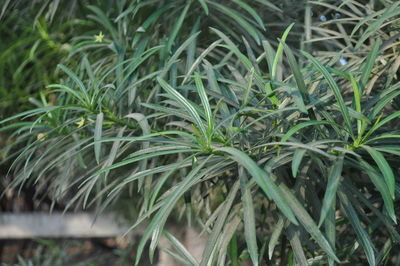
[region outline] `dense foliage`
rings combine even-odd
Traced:
[[[25,95],[33,92],[38,96],[30,101],[37,107],[27,107],[26,98],[17,97],[25,105],[19,114],[3,118],[1,131],[11,132],[5,155],[12,164],[10,187],[17,188],[26,184],[35,184],[39,193],[45,192],[56,202],[64,202],[66,208],[117,208],[121,199],[129,199],[135,225],[147,221],[147,226],[137,250],[137,264],[147,241],[151,240],[150,253],[151,257],[162,233],[175,245],[174,256],[190,265],[239,265],[250,259],[254,265],[295,264],[333,264],[340,261],[363,265],[400,264],[399,247],[400,236],[396,225],[398,216],[400,135],[399,127],[400,85],[398,77],[400,42],[399,22],[400,2],[355,0],[339,1],[196,0],[142,1],[40,1],[28,7],[24,1],[6,1],[2,9],[1,35],[7,41],[1,44],[0,89],[5,98],[13,96],[15,90]],[[187,223],[201,227],[209,235],[202,259],[199,263],[163,228],[170,216],[187,217]],[[25,14],[32,25],[15,23],[24,17],[17,14]],[[18,36],[23,36],[20,44],[14,43]]]

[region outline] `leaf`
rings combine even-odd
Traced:
[[[101,139],[102,135],[102,128],[104,115],[102,112],[97,115],[96,120],[95,128],[94,133],[94,146],[95,158],[98,165],[100,161],[101,147],[101,143],[99,140]]]
[[[265,58],[267,62],[268,68],[270,72],[271,74],[272,72],[272,67],[274,60],[274,56],[275,52],[273,48],[268,40],[264,40],[263,39],[262,44],[264,51]]]
[[[261,4],[266,6],[272,9],[273,10],[277,11],[277,12],[281,13],[283,12],[282,9],[281,9],[272,3],[270,2],[272,1],[262,0],[254,0]]]
[[[104,26],[110,33],[114,42],[117,43],[118,43],[118,35],[119,35],[116,29],[114,28],[106,14],[99,8],[98,7],[93,5],[90,5],[86,7],[98,16],[97,17],[90,15],[89,16]]]
[[[150,248],[150,254],[154,254],[154,251],[159,239],[159,235],[170,213],[174,207],[176,203],[184,194],[192,186],[200,179],[203,177],[207,170],[209,171],[213,169],[213,167],[209,167],[206,171],[200,172],[210,158],[208,157],[200,163],[199,163],[197,167],[193,169],[168,197],[164,200],[162,205],[151,221],[148,225],[138,245],[136,257],[135,265],[138,265],[141,256],[147,241],[153,233],[152,242]]]
[[[375,63],[375,61],[379,52],[379,49],[382,43],[381,39],[378,38],[375,42],[370,53],[369,53],[365,62],[361,70],[361,75],[360,82],[363,88],[367,87],[366,86],[373,67]]]
[[[381,121],[373,125],[373,126],[366,134],[363,138],[363,139],[367,139],[372,133],[376,131],[376,130],[384,125],[394,119],[400,117],[400,111],[398,111],[391,114]]]
[[[293,157],[292,164],[291,169],[292,167],[292,174],[294,178],[295,176],[296,178],[298,169],[306,151],[307,150],[299,148],[295,150]]]
[[[213,1],[208,2],[213,5],[217,8],[223,13],[230,17],[244,29],[249,35],[253,37],[253,38],[257,43],[258,44],[262,43],[260,42],[259,31],[244,19],[242,15],[236,11],[232,9],[227,7],[227,5],[225,5],[219,4]]]
[[[275,247],[278,243],[279,238],[282,232],[282,230],[284,226],[284,220],[280,215],[278,221],[275,225],[269,242],[268,247],[268,258],[271,260],[274,250]]]
[[[297,219],[296,219],[290,206],[287,201],[283,196],[281,191],[274,182],[270,179],[269,175],[258,166],[248,155],[243,152],[231,147],[223,147],[219,148],[215,148],[216,151],[222,151],[227,153],[233,156],[234,160],[245,167],[246,169],[254,179],[255,181],[270,199],[274,200],[274,201],[279,209],[293,224],[298,225]]]
[[[345,124],[347,128],[349,134],[354,138],[354,135],[352,129],[352,125],[348,109],[341,94],[341,92],[338,86],[331,75],[330,74],[324,66],[316,59],[312,56],[306,52],[302,51],[303,55],[307,57],[322,74],[324,76],[332,90],[339,105],[339,107],[343,116]]]
[[[361,225],[361,221],[359,219],[357,214],[347,196],[346,193],[339,189],[338,194],[342,205],[346,215],[349,221],[355,230],[356,234],[357,234],[357,238],[362,246],[367,257],[368,261],[371,266],[375,266],[376,264],[374,252],[374,247],[367,233]]]
[[[395,186],[395,178],[392,170],[390,166],[383,155],[378,151],[371,147],[366,145],[362,145],[361,147],[367,151],[371,156],[374,160],[378,166],[384,178],[390,193],[390,194],[393,200],[395,196],[395,194],[394,196]]]
[[[195,58],[197,46],[197,36],[190,44],[187,48],[186,64],[185,65],[186,73],[187,73],[192,65],[193,65]],[[191,30],[190,35],[195,35],[197,31],[198,32],[199,32],[201,21],[200,17],[198,18],[197,18],[195,23],[192,29]],[[188,95],[184,94],[185,97],[188,97],[186,96]]]
[[[238,265],[238,255],[237,241],[236,232],[241,223],[242,219],[237,215],[232,218],[228,217],[228,221],[224,228],[218,243],[219,250],[218,261],[218,265],[226,265],[225,261],[227,252],[231,261],[231,266]]]
[[[327,239],[334,251],[335,251],[336,235],[336,196],[332,201],[324,222],[325,236],[326,234]],[[334,266],[334,261],[332,258],[328,258],[328,262],[329,266]]]
[[[365,161],[360,158],[358,160],[358,164],[363,168],[370,178],[372,182],[376,188],[380,193],[384,202],[385,208],[390,218],[396,223],[396,217],[394,209],[393,200],[387,184],[375,169]]]
[[[117,156],[118,149],[120,148],[120,140],[117,140],[113,142],[109,155],[105,163],[104,164],[105,167],[107,167],[113,164],[114,161]],[[124,132],[126,129],[126,127],[123,127],[118,130],[117,137],[122,137]],[[106,171],[104,175],[106,180],[109,173],[109,171]]]
[[[9,4],[10,4],[11,0],[5,0],[5,2],[3,2],[3,6],[0,14],[0,20],[2,19]]]
[[[376,141],[382,139],[394,139],[392,138],[396,139],[400,138],[400,135],[396,134],[384,134],[380,135],[374,138],[370,139],[366,141],[364,141],[364,145],[365,144]]]
[[[281,139],[281,142],[286,142],[290,137],[301,129],[310,126],[315,125],[328,124],[332,125],[333,123],[326,121],[308,121],[306,122],[305,122],[298,124],[290,129]]]
[[[290,31],[294,25],[294,23],[293,23],[289,25],[284,32],[278,46],[276,54],[272,65],[271,76],[271,80],[275,80],[277,70],[277,66],[279,61],[280,56],[281,57],[286,39]]]
[[[170,3],[165,5],[164,5],[159,8],[155,11],[151,13],[151,15],[137,28],[141,30],[137,30],[135,35],[132,41],[132,47],[135,47],[139,40],[141,40],[143,31],[146,32],[146,31],[152,23],[156,21],[161,15],[169,9],[175,7],[175,3],[173,2]]]
[[[256,229],[254,209],[253,201],[250,188],[247,184],[247,178],[244,171],[243,167],[239,168],[239,173],[241,181],[241,187],[243,210],[243,218],[244,224],[245,238],[250,256],[253,263],[256,266],[258,265],[258,249],[257,242]]]
[[[163,88],[187,111],[196,123],[202,134],[204,138],[205,137],[207,136],[207,131],[204,126],[203,122],[194,107],[177,91],[169,85],[166,81],[159,77],[157,77],[157,80],[161,86]]]
[[[297,101],[298,103],[299,110],[304,113],[308,113],[308,112],[305,105],[309,103],[309,98],[307,89],[305,83],[304,78],[302,74],[294,56],[289,47],[285,44],[284,45],[284,50],[286,55],[295,80],[297,85],[297,88],[300,93],[300,97],[296,97],[300,100]]]
[[[278,185],[281,190],[285,198],[291,207],[292,210],[296,216],[298,220],[303,226],[306,231],[312,236],[319,245],[331,258],[337,262],[339,262],[339,260],[335,254],[330,244],[323,235],[316,224],[313,219],[304,208],[302,203],[298,201],[298,200],[288,187],[282,182]],[[271,177],[274,181],[278,178],[271,173]]]
[[[221,40],[218,40],[214,42],[207,47],[194,62],[190,67],[185,76],[181,84],[182,85],[186,84],[186,83],[189,79],[191,74],[192,74],[195,69],[208,54],[216,47],[221,43]]]
[[[193,266],[199,265],[195,258],[191,255],[189,251],[183,246],[181,242],[168,232],[165,230],[162,232],[169,241],[174,248],[182,255],[186,262],[189,262],[189,265],[195,265]]]
[[[205,111],[206,120],[208,125],[207,134],[209,142],[211,140],[211,136],[213,132],[214,126],[214,122],[213,120],[211,108],[208,99],[200,74],[197,71],[195,74],[195,79],[196,87],[200,97],[203,107]]]
[[[356,42],[355,49],[357,50],[361,47],[365,40],[366,40],[372,35],[378,32],[385,20],[399,15],[400,13],[400,8],[396,7],[400,4],[399,3],[395,3],[390,6],[390,7],[386,9],[385,13],[380,16],[368,26],[368,27],[358,39],[357,44]]]
[[[223,204],[223,206],[214,225],[211,233],[208,238],[202,257],[202,261],[200,262],[200,266],[214,265],[213,264],[215,252],[216,244],[219,236],[225,224],[226,219],[228,215],[232,208],[233,200],[234,200],[239,188],[239,182],[237,181],[230,189],[230,191],[226,199]]]
[[[354,94],[354,102],[356,107],[356,111],[360,113],[362,113],[361,104],[361,91],[359,87],[357,82],[352,74],[351,73],[349,74]],[[365,120],[363,120],[357,119],[357,128],[358,136],[361,137],[362,132],[363,124],[365,124]]]
[[[222,32],[214,28],[210,29],[215,32],[227,45],[219,45],[228,49],[234,53],[247,69],[249,72],[253,71],[254,67],[251,62],[251,60],[246,57],[243,53],[241,53],[237,46]],[[261,75],[255,71],[254,70],[254,75],[257,86],[261,89],[265,90],[266,95],[273,104],[278,105],[281,103],[272,90],[269,82],[267,83],[266,83]]]
[[[287,235],[291,245],[293,254],[294,254],[296,261],[297,265],[308,265],[306,257],[304,253],[303,246],[300,240],[300,230],[294,226],[293,225],[289,225],[287,229]]]
[[[348,182],[345,181],[344,184],[346,188],[346,189],[350,189],[352,194],[353,194],[366,206],[371,210],[387,229],[388,230],[395,241],[400,242],[400,234],[392,224],[391,220],[379,209],[373,206],[374,202],[369,199],[354,186]]]
[[[388,93],[381,97],[377,98],[378,102],[374,105],[373,109],[370,113],[370,115],[371,119],[375,118],[381,110],[385,107],[394,99],[400,95],[400,93],[399,86],[393,86],[393,87],[389,89],[393,90],[389,93]]]
[[[242,8],[248,12],[254,19],[258,24],[264,31],[266,30],[262,19],[261,18],[257,13],[251,6],[240,0],[231,0],[240,6]]]
[[[168,53],[171,53],[172,51],[172,47],[180,29],[181,28],[187,13],[191,4],[191,1],[188,1],[184,9],[180,14],[179,18],[176,21],[169,35],[168,41],[166,47]]]
[[[207,16],[209,15],[209,12],[208,7],[205,0],[198,0],[200,4],[204,10]]]
[[[85,96],[86,104],[89,104],[90,102],[90,98],[88,93],[83,83],[78,77],[75,73],[65,66],[60,64],[57,67],[63,70],[78,86],[82,94]]]
[[[334,201],[336,196],[337,189],[339,184],[342,171],[343,167],[343,163],[344,159],[343,155],[337,158],[329,173],[327,186],[325,192],[321,209],[321,213],[318,227],[320,227],[329,212]]]

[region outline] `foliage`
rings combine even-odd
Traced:
[[[69,57],[57,67],[63,79],[49,86],[38,107],[2,120],[3,130],[14,129],[15,144],[9,146],[13,172],[12,187],[34,182],[59,202],[71,191],[66,208],[74,206],[93,207],[100,211],[129,194],[138,213],[134,226],[144,221],[149,222],[138,248],[137,263],[149,238],[151,257],[161,235],[165,233],[175,247],[175,256],[191,265],[239,264],[248,258],[255,264],[290,264],[291,257],[300,265],[315,263],[332,265],[340,261],[375,265],[396,259],[400,237],[395,226],[398,213],[399,141],[399,81],[396,75],[399,67],[398,2],[384,1],[309,1],[284,2],[272,1],[174,1],[121,1],[108,8],[104,5],[88,5],[86,29],[72,41]],[[209,237],[202,261],[198,262],[164,230],[168,217],[177,214],[202,227]],[[50,94],[57,94],[56,104],[48,102]],[[280,32],[276,35],[269,34],[274,27]]]

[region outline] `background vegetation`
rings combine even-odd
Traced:
[[[3,149],[4,164],[12,167],[4,184],[11,188],[34,186],[36,196],[51,198],[52,207],[71,209],[92,208],[98,211],[121,209],[129,201],[128,215],[134,226],[142,222],[149,223],[137,248],[136,264],[142,256],[152,256],[161,234],[165,234],[175,248],[169,252],[189,265],[241,265],[247,260],[256,265],[293,265],[348,263],[355,265],[400,264],[397,220],[399,191],[399,96],[399,26],[400,2],[387,0],[375,1],[360,0],[336,1],[196,0],[150,1],[33,1],[6,1],[1,8],[0,81],[2,124],[0,131],[7,134],[7,142]],[[202,260],[197,262],[164,228],[169,217],[177,217],[181,223],[199,227],[209,236]],[[150,254],[142,254],[147,240],[151,240]]]

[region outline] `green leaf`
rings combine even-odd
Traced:
[[[278,46],[276,54],[272,65],[271,76],[271,80],[275,80],[277,70],[277,66],[279,61],[280,56],[281,57],[286,39],[290,31],[294,25],[294,23],[293,23],[289,25],[284,32]]]
[[[194,266],[199,265],[199,264],[196,260],[184,246],[181,242],[168,232],[165,230],[164,229],[163,233],[169,241],[174,248],[182,255],[186,262],[189,262],[189,265],[193,265]]]
[[[355,230],[358,239],[360,243],[363,248],[368,260],[370,266],[375,266],[376,264],[374,250],[375,249],[367,233],[361,225],[361,221],[360,221],[356,212],[350,202],[346,193],[339,189],[338,192],[339,197],[345,213],[349,221]]]
[[[308,233],[312,236],[319,245],[331,258],[337,262],[340,262],[336,255],[330,244],[320,231],[317,225],[314,220],[308,213],[304,208],[302,203],[300,203],[287,186],[282,182],[278,185],[290,206],[291,206],[292,210],[295,214],[298,220],[303,226]],[[275,181],[277,178],[273,175],[271,175]]]
[[[296,261],[297,265],[308,265],[306,257],[304,253],[302,241],[301,243],[300,238],[300,232],[299,228],[292,225],[287,226],[287,236],[291,245],[293,254],[294,254]]]
[[[394,200],[395,194],[394,196],[395,186],[395,178],[392,170],[390,166],[383,155],[378,151],[371,147],[366,145],[362,145],[361,147],[367,151],[371,156],[374,160],[378,166],[384,178],[390,193],[391,196]]]
[[[358,160],[359,164],[365,171],[368,175],[376,188],[380,193],[384,202],[385,207],[388,214],[391,219],[396,223],[396,216],[395,214],[393,201],[389,188],[387,184],[382,177],[375,169],[375,168],[370,165],[365,161],[359,158]]]
[[[208,7],[205,0],[198,0],[200,4],[204,10],[207,16],[208,14],[209,16],[209,12]]]
[[[373,67],[375,65],[375,61],[379,52],[379,49],[382,43],[381,39],[377,39],[374,44],[371,51],[368,55],[366,60],[361,70],[361,76],[360,81],[361,85],[365,88],[366,86]]]
[[[186,99],[177,91],[169,85],[166,81],[159,77],[157,77],[157,80],[163,89],[164,88],[185,110],[186,110],[196,123],[196,125],[200,130],[204,138],[205,137],[207,136],[207,131],[199,115],[194,107],[189,103],[187,99]]]
[[[192,1],[188,1],[184,9],[180,14],[179,18],[176,21],[169,35],[168,41],[166,47],[168,53],[171,53],[172,50],[171,50],[175,40],[181,28],[187,13],[187,12],[189,9],[191,2]]]
[[[225,225],[222,233],[218,243],[219,253],[217,263],[216,265],[226,265],[225,261],[226,259],[226,255],[228,254],[232,266],[239,266],[238,260],[237,234],[238,228],[241,224],[242,219],[237,215],[236,215],[231,218],[229,216],[226,225]]]
[[[286,142],[290,137],[301,129],[310,126],[315,125],[328,124],[332,125],[333,123],[326,121],[308,121],[306,122],[305,122],[298,124],[290,129],[281,139],[281,142]]]
[[[272,46],[268,40],[264,40],[263,39],[262,44],[264,51],[265,59],[266,59],[269,71],[272,73],[272,64],[273,66],[275,52]]]
[[[65,66],[60,64],[57,67],[63,70],[78,86],[82,94],[85,96],[86,104],[89,104],[90,102],[90,98],[88,93],[83,83],[78,77],[75,73]]]
[[[352,125],[348,109],[341,94],[341,92],[338,86],[333,78],[325,67],[316,59],[311,55],[306,52],[302,51],[303,55],[307,57],[322,74],[324,76],[332,90],[339,105],[339,107],[343,116],[345,124],[348,130],[348,132],[354,139],[354,135],[352,129]]]
[[[400,242],[400,235],[398,231],[393,225],[391,220],[379,209],[374,206],[374,202],[369,199],[367,199],[365,195],[361,192],[353,185],[348,182],[345,181],[343,184],[345,185],[346,189],[350,189],[352,194],[353,194],[366,206],[371,210],[387,229],[388,230],[395,241]]]
[[[281,215],[280,217],[279,215],[279,219],[278,221],[275,225],[269,242],[268,245],[268,257],[271,261],[275,247],[278,243],[278,241],[284,227],[284,220]]]
[[[380,135],[374,138],[370,139],[366,141],[364,141],[364,145],[365,144],[376,141],[382,139],[394,139],[392,138],[396,139],[400,138],[400,135],[396,134],[384,134]]]
[[[367,139],[371,134],[384,125],[394,119],[400,117],[400,111],[398,111],[391,114],[381,121],[375,124],[371,128],[366,134],[363,139]]]
[[[89,15],[89,16],[104,26],[110,33],[114,42],[119,43],[118,38],[118,33],[116,29],[114,28],[106,14],[99,8],[98,7],[93,5],[89,5],[88,8],[89,9],[98,16],[96,17]]]
[[[208,126],[207,132],[208,132],[207,136],[209,141],[211,140],[211,136],[213,132],[214,128],[214,122],[213,120],[211,108],[209,102],[200,74],[197,71],[195,74],[195,81],[196,87],[200,97],[203,107],[205,111],[205,114]]]
[[[298,148],[300,149],[296,149],[293,156],[292,164],[291,169],[292,167],[292,173],[293,177],[295,177],[297,176],[297,172],[301,162],[303,158],[305,153],[306,153],[306,150],[304,149]]]
[[[368,26],[368,27],[358,39],[356,46],[355,44],[355,49],[357,50],[361,47],[365,40],[367,40],[371,36],[379,31],[385,21],[390,18],[398,16],[400,13],[400,8],[398,8],[399,3],[394,2],[396,3],[392,4],[389,8],[385,9],[385,12],[381,15]]]
[[[262,43],[260,42],[259,31],[244,19],[242,15],[236,11],[232,9],[227,7],[227,5],[225,5],[219,4],[213,1],[211,1],[208,3],[213,5],[217,8],[223,13],[230,17],[242,27],[244,28],[249,35],[253,37],[253,38],[257,43],[258,44]]]
[[[226,199],[223,204],[223,206],[214,225],[211,233],[208,238],[202,257],[202,261],[200,262],[200,266],[214,265],[213,264],[215,254],[215,250],[217,242],[223,228],[226,223],[227,215],[231,212],[232,208],[233,200],[234,200],[239,188],[239,183],[237,180],[230,189],[230,191]]]
[[[248,12],[255,20],[258,24],[264,31],[266,30],[262,19],[261,18],[257,13],[251,6],[240,0],[231,0],[240,6],[242,8]]]
[[[262,0],[254,0],[261,4],[266,6],[273,10],[277,11],[277,12],[281,13],[283,12],[282,9],[281,9],[272,3],[270,2],[272,1]]]
[[[181,84],[182,85],[186,84],[186,83],[189,79],[191,76],[191,75],[196,68],[211,51],[221,43],[221,40],[218,40],[214,42],[207,47],[194,62],[190,67],[185,76]]]
[[[391,101],[400,95],[400,91],[399,88],[400,86],[394,86],[390,88],[391,92],[387,93],[383,93],[385,94],[381,97],[378,97],[377,99],[378,101],[374,106],[371,112],[369,117],[372,119],[373,119],[379,114],[381,110],[387,106]]]
[[[325,219],[324,222],[325,236],[326,234],[327,239],[334,251],[335,251],[336,235],[336,198],[335,196],[331,203],[331,205],[329,209]],[[329,266],[334,266],[334,261],[332,258],[328,258],[328,262]]]
[[[341,156],[336,159],[336,160],[329,173],[327,186],[325,192],[321,209],[321,213],[319,223],[319,228],[321,226],[323,222],[330,210],[333,202],[334,202],[336,195],[337,189],[339,185],[341,175],[343,167],[343,162],[344,158],[345,157]]]
[[[101,143],[99,140],[101,139],[102,135],[102,128],[104,115],[102,112],[97,115],[96,120],[95,128],[94,133],[94,146],[95,158],[98,165],[100,161],[101,147]]]
[[[141,25],[138,29],[141,29],[142,31],[146,31],[152,23],[156,21],[161,15],[169,9],[175,7],[175,2],[171,2],[171,3],[164,5],[159,8],[155,11],[151,13],[151,14]],[[142,32],[141,32],[137,30],[132,42],[132,47],[135,47],[136,45],[142,37]]]
[[[287,201],[283,196],[282,193],[275,183],[270,179],[269,175],[258,166],[248,155],[243,152],[231,147],[220,147],[222,148],[215,147],[215,151],[222,151],[227,153],[233,156],[234,160],[245,167],[246,169],[254,179],[255,181],[270,199],[274,200],[280,210],[293,224],[298,225],[297,219],[296,219],[290,206]]]
[[[354,102],[356,107],[356,111],[360,113],[362,113],[361,104],[361,91],[359,87],[357,82],[352,74],[350,73],[349,75],[353,90],[354,96]],[[363,120],[357,119],[357,128],[358,136],[361,137],[363,125],[363,124],[367,123]]]
[[[208,157],[200,163],[199,163],[197,167],[192,170],[185,178],[163,202],[163,203],[159,210],[155,215],[147,227],[138,245],[136,257],[135,265],[138,265],[141,256],[147,241],[153,233],[152,242],[150,248],[150,253],[153,253],[156,246],[158,242],[159,236],[164,225],[170,213],[179,199],[184,195],[184,193],[206,174],[207,170],[202,172],[199,171],[205,166],[210,157]],[[212,170],[214,167],[209,167],[208,171]]]
[[[253,263],[256,266],[258,265],[258,249],[257,242],[256,229],[254,209],[253,200],[251,194],[251,190],[247,183],[247,178],[244,171],[243,166],[239,171],[241,182],[241,188],[243,208],[243,218],[244,224],[245,238],[250,256]]]
[[[231,51],[237,56],[247,69],[248,71],[252,71],[254,67],[249,59],[242,53],[240,51],[234,43],[222,32],[214,28],[211,28],[227,45],[224,46],[222,45],[219,46],[225,47]],[[265,82],[260,74],[255,71],[254,72],[255,81],[260,88],[265,89],[265,92],[267,96],[273,104],[277,105],[281,104],[280,103],[279,99],[275,96],[273,91],[272,90],[269,82],[267,83]]]
[[[298,103],[299,110],[304,113],[308,113],[308,112],[305,105],[309,103],[309,98],[307,89],[305,83],[304,78],[302,74],[295,58],[290,48],[285,44],[284,45],[284,50],[286,55],[295,80],[297,85],[297,88],[300,93],[300,97],[296,97],[299,98]]]

